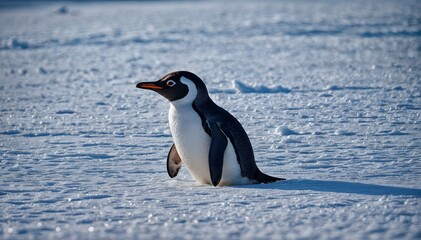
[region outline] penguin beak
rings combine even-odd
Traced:
[[[160,86],[158,86],[156,82],[141,82],[136,85],[137,88],[145,89],[156,90],[161,90],[164,88]]]

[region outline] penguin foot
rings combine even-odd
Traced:
[[[258,182],[263,184],[270,183],[271,183],[279,181],[286,180],[285,178],[279,178],[271,176],[268,175],[261,172],[260,172],[256,175],[255,180],[258,181]]]

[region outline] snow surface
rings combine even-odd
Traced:
[[[97,3],[33,4],[14,6],[4,5],[0,10],[0,239],[285,239],[421,239],[421,127],[420,123],[421,97],[421,14],[419,1],[337,1],[230,1]],[[237,117],[246,129],[254,147],[258,166],[266,173],[289,179],[275,184],[225,187],[202,186],[195,183],[184,167],[175,179],[168,178],[165,167],[166,156],[172,142],[167,123],[168,104],[159,94],[134,88],[137,82],[155,80],[173,70],[190,70],[205,79],[214,100]]]

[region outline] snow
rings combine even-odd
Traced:
[[[275,133],[278,134],[282,135],[283,136],[295,135],[299,134],[299,133],[285,126],[280,126],[275,129]]]
[[[234,81],[233,83],[234,87],[239,91],[236,92],[243,93],[287,93],[291,92],[291,90],[287,88],[281,87],[283,86],[268,87],[263,85],[255,86],[249,86],[239,81]]]
[[[357,1],[270,1],[212,1],[102,2],[56,4],[47,2],[17,3],[1,1],[0,7],[0,239],[6,239],[254,239],[421,239],[421,156],[420,113],[421,107],[420,6],[417,0]],[[274,184],[215,187],[195,183],[184,167],[175,179],[168,178],[165,166],[166,157],[172,142],[167,121],[169,104],[159,94],[134,88],[137,82],[155,80],[174,70],[189,70],[200,76],[206,83],[213,99],[239,119],[249,135],[254,148],[257,164],[264,173],[289,179]]]

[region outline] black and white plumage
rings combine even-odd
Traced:
[[[206,86],[200,78],[191,72],[183,71],[169,73],[156,82],[139,82],[136,87],[144,89],[150,89],[160,94],[170,101],[169,123],[174,143],[167,157],[167,169],[170,177],[176,177],[183,162],[186,166],[191,175],[199,182],[216,186],[232,185],[256,183],[269,183],[285,179],[270,176],[263,173],[257,168],[251,143],[246,133],[238,120],[225,110],[214,103],[209,96]]]

